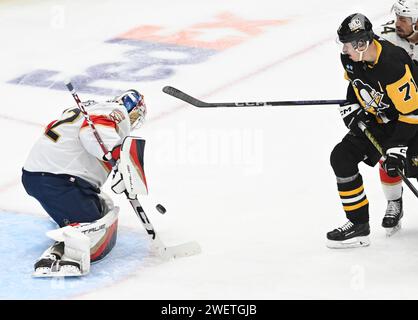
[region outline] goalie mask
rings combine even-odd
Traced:
[[[131,125],[131,129],[139,128],[145,120],[146,112],[147,114],[146,106],[143,95],[136,90],[131,89],[114,98],[114,101],[125,107],[129,115]]]

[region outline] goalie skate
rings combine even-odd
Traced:
[[[35,270],[32,276],[35,277],[61,277],[78,276],[82,276],[83,274],[80,269],[80,265],[78,263],[70,261],[61,260],[54,255],[52,253],[51,255],[41,259],[34,266]]]

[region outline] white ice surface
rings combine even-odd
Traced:
[[[203,63],[175,67],[175,74],[167,79],[134,84],[145,94],[149,112],[148,123],[135,133],[147,139],[145,165],[151,195],[143,201],[150,218],[161,238],[169,245],[196,239],[203,246],[201,255],[139,269],[124,280],[77,297],[83,299],[341,299],[418,298],[418,218],[415,199],[407,189],[404,194],[405,215],[403,231],[389,239],[380,225],[386,204],[379,182],[377,168],[361,167],[370,204],[371,230],[371,247],[346,250],[331,250],[325,247],[325,233],[345,222],[329,158],[330,152],[346,131],[335,106],[320,106],[200,110],[162,93],[162,86],[172,85],[206,101],[230,101],[344,99],[346,87],[334,38],[339,24],[349,13],[362,12],[378,24],[390,15],[391,0],[251,1],[164,1],[160,0],[148,1],[0,1],[0,88],[1,96],[0,125],[2,156],[0,171],[0,210],[44,215],[42,208],[26,194],[19,182],[21,168],[31,146],[46,124],[57,117],[62,109],[73,102],[67,92],[5,83],[34,69],[54,69],[70,75],[81,73],[91,65],[109,61],[126,49],[107,45],[103,42],[140,25],[159,25],[167,27],[167,33],[175,33],[192,25],[209,21],[224,11],[248,20],[290,19],[284,26],[266,27],[261,34],[212,56]],[[124,197],[112,196],[121,209],[120,224],[145,233]],[[216,29],[201,36],[208,41],[223,35],[241,35],[237,30]],[[169,210],[162,216],[153,208],[159,202]],[[132,83],[107,82],[122,89],[132,87]]]

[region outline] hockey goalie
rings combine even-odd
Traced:
[[[58,225],[58,229],[47,232],[47,236],[56,241],[46,249],[34,266],[34,277],[75,276],[85,275],[89,272],[91,262],[100,261],[110,252],[116,243],[119,208],[114,205],[110,197],[103,192],[101,188],[112,172],[112,166],[104,155],[91,127],[78,107],[64,110],[60,119],[51,122],[31,150],[22,170],[22,183],[27,193],[38,201],[47,213]],[[147,110],[143,95],[132,89],[106,102],[86,101],[83,105],[107,149],[111,150],[112,158],[118,164],[113,169],[112,190],[117,193],[137,192],[132,197],[138,194],[147,194],[147,186],[143,166],[143,153],[145,141],[139,138],[129,137],[130,132],[144,123]],[[127,178],[126,167],[130,170]]]

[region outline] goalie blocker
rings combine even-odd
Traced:
[[[148,188],[144,168],[144,156],[145,140],[141,138],[128,136],[123,141],[120,152],[120,158],[112,180],[112,191],[118,194],[125,192],[127,193],[129,199],[133,200],[139,195],[148,195]]]
[[[114,173],[112,181],[112,188],[113,192],[118,193],[126,192],[129,199],[136,199],[136,196],[141,195],[148,195],[148,191],[147,180],[145,176],[144,165],[144,156],[145,140],[138,137],[126,137],[123,141],[120,151],[120,158],[118,162],[117,168]]]

